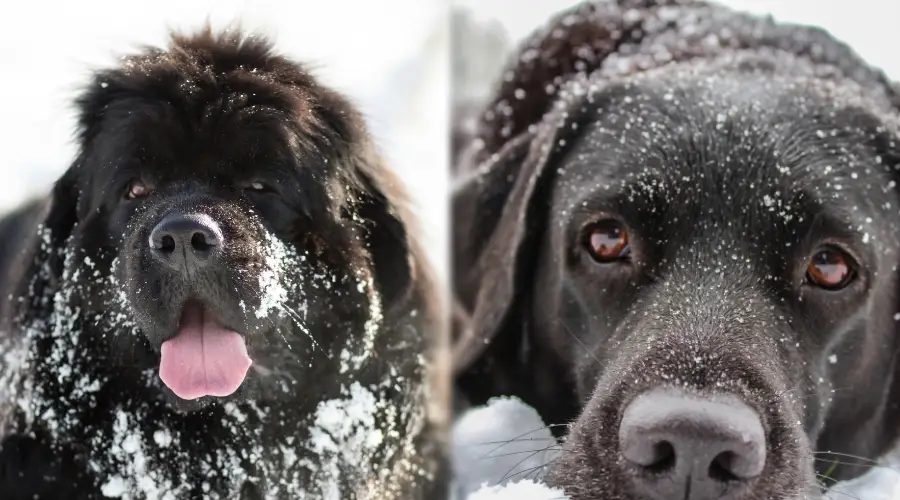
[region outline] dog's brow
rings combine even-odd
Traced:
[[[809,227],[808,238],[815,240],[823,240],[840,241],[845,245],[853,248],[859,253],[868,253],[873,233],[873,219],[868,215],[863,214],[839,202],[827,201],[828,202],[815,204],[813,219]]]
[[[569,189],[574,189],[575,195],[570,197],[569,209],[573,213],[619,212],[640,211],[651,209],[661,202],[660,197],[666,180],[657,173],[648,170],[637,175],[629,175],[625,177],[612,180],[599,179],[589,183],[577,182]]]

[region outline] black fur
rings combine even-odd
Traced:
[[[440,332],[434,290],[418,247],[400,183],[382,166],[358,112],[344,97],[322,86],[301,66],[276,54],[266,40],[234,31],[215,34],[208,29],[193,36],[175,35],[167,50],[147,49],[112,69],[98,72],[78,100],[80,153],[46,199],[0,221],[3,288],[13,298],[4,312],[6,334],[0,337],[0,359],[23,361],[0,371],[10,390],[0,390],[0,499],[101,499],[105,493],[125,492],[122,498],[316,498],[336,494],[341,498],[433,498],[441,445],[433,416],[426,411],[427,369]],[[174,335],[186,301],[199,302],[224,325],[243,334],[254,365],[240,389],[229,397],[181,400],[157,379],[161,343]],[[155,262],[147,245],[149,231],[167,215],[203,213],[219,224],[225,241],[220,258],[206,267],[174,273]],[[138,200],[125,197],[134,179],[144,182],[151,192]],[[352,400],[374,413],[358,415],[343,406]],[[272,291],[285,293],[274,305]]]
[[[894,84],[822,30],[773,22],[700,2],[621,0],[583,4],[554,18],[523,45],[481,117],[478,133],[461,157],[463,176],[454,195],[454,283],[458,304],[454,369],[461,392],[477,405],[498,394],[515,394],[537,408],[544,418],[564,440],[562,455],[548,467],[548,481],[576,499],[631,500],[641,498],[633,484],[638,474],[619,457],[618,431],[622,410],[638,395],[657,386],[677,386],[702,395],[732,392],[761,414],[770,447],[764,472],[743,490],[720,497],[763,500],[815,497],[819,484],[858,476],[896,443],[900,419],[897,265],[900,260],[900,199],[896,185],[900,163],[900,97]],[[621,221],[630,236],[631,258],[602,265],[586,255],[583,227],[604,217]],[[838,292],[817,288],[804,277],[808,261],[821,248],[840,247],[852,257],[857,279]]]

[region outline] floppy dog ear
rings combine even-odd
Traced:
[[[582,111],[574,102],[580,100],[577,95],[564,95],[571,80],[583,80],[626,42],[634,42],[643,36],[642,25],[653,12],[652,7],[671,2],[638,0],[619,0],[615,2],[587,2],[562,12],[527,39],[517,52],[477,123],[471,147],[460,154],[458,171],[465,177],[454,193],[452,202],[454,286],[455,290],[453,371],[455,375],[475,374],[478,392],[489,395],[493,390],[486,385],[493,384],[496,393],[517,393],[511,389],[522,378],[518,368],[526,343],[524,315],[516,312],[520,299],[516,292],[529,289],[530,274],[536,255],[534,249],[543,230],[541,222],[545,217],[548,180],[552,177],[548,164],[557,147],[566,122]],[[489,384],[477,374],[490,373]]]
[[[518,312],[523,299],[518,293],[528,289],[536,256],[537,241],[542,233],[553,172],[551,158],[562,151],[562,136],[579,108],[562,99],[554,111],[548,114],[540,124],[512,139],[487,161],[477,166],[456,188],[452,197],[454,286],[457,300],[454,321],[453,371],[455,375],[472,374],[481,379],[477,391],[489,396],[490,392],[517,393],[511,390],[519,379],[520,356],[525,338],[525,315]],[[479,376],[489,372],[490,383]]]
[[[76,181],[77,177],[76,167],[72,166],[55,183],[51,192],[50,207],[43,223],[44,228],[50,231],[51,244],[56,247],[62,247],[70,235],[77,221],[79,194]]]
[[[404,303],[421,277],[420,261],[421,257],[415,236],[414,219],[408,211],[408,197],[402,184],[391,169],[387,168],[367,129],[365,119],[344,96],[320,87],[317,91],[317,102],[313,106],[318,116],[314,128],[322,150],[335,150],[337,158],[334,163],[341,166],[329,196],[341,206],[342,216],[351,217],[356,225],[360,227],[373,268],[375,285],[381,297],[383,308],[389,313],[393,307]],[[308,81],[296,85],[309,85]]]
[[[30,240],[30,247],[27,251],[17,286],[18,296],[29,298],[16,304],[18,314],[14,315],[17,321],[21,321],[29,315],[38,313],[38,308],[46,306],[46,292],[55,288],[64,271],[65,257],[62,251],[75,226],[77,219],[78,189],[76,182],[77,172],[74,166],[68,169],[57,181],[53,187],[50,196],[34,208],[43,212],[35,217],[41,228],[35,231]]]
[[[536,218],[528,214],[556,134],[552,126],[561,116],[548,118],[552,103],[558,102],[560,91],[570,80],[581,78],[597,67],[626,40],[632,41],[640,37],[640,28],[655,2],[642,0],[619,0],[615,2],[587,2],[561,12],[528,38],[519,48],[477,122],[468,148],[454,144],[454,170],[465,177],[452,196],[454,285],[459,303],[454,305],[454,374],[465,370],[487,349],[487,345],[497,334],[513,302],[515,273],[529,258],[523,249],[534,231],[527,226]],[[545,124],[540,131],[532,128],[543,119]],[[511,352],[516,348],[508,346],[497,351]]]
[[[365,225],[367,247],[371,257],[377,286],[381,294],[385,309],[389,310],[394,305],[402,303],[409,295],[418,276],[418,248],[412,238],[415,232],[412,226],[414,222],[407,210],[407,198],[402,185],[393,173],[384,167],[374,153],[367,153],[358,159],[357,173],[362,185],[362,191],[357,213]]]

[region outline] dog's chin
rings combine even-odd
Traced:
[[[231,395],[223,397],[207,396],[189,400],[184,399],[175,394],[171,389],[160,383],[165,404],[175,413],[186,414],[194,413],[230,403],[238,403],[246,400],[247,398],[244,390],[242,389]]]

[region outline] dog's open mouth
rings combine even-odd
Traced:
[[[200,303],[189,301],[184,307],[176,335],[162,344],[159,371],[160,378],[180,399],[191,400],[206,396],[224,397],[234,393],[243,382],[252,361],[248,355],[244,338],[237,332],[227,329],[217,321],[209,311]]]

